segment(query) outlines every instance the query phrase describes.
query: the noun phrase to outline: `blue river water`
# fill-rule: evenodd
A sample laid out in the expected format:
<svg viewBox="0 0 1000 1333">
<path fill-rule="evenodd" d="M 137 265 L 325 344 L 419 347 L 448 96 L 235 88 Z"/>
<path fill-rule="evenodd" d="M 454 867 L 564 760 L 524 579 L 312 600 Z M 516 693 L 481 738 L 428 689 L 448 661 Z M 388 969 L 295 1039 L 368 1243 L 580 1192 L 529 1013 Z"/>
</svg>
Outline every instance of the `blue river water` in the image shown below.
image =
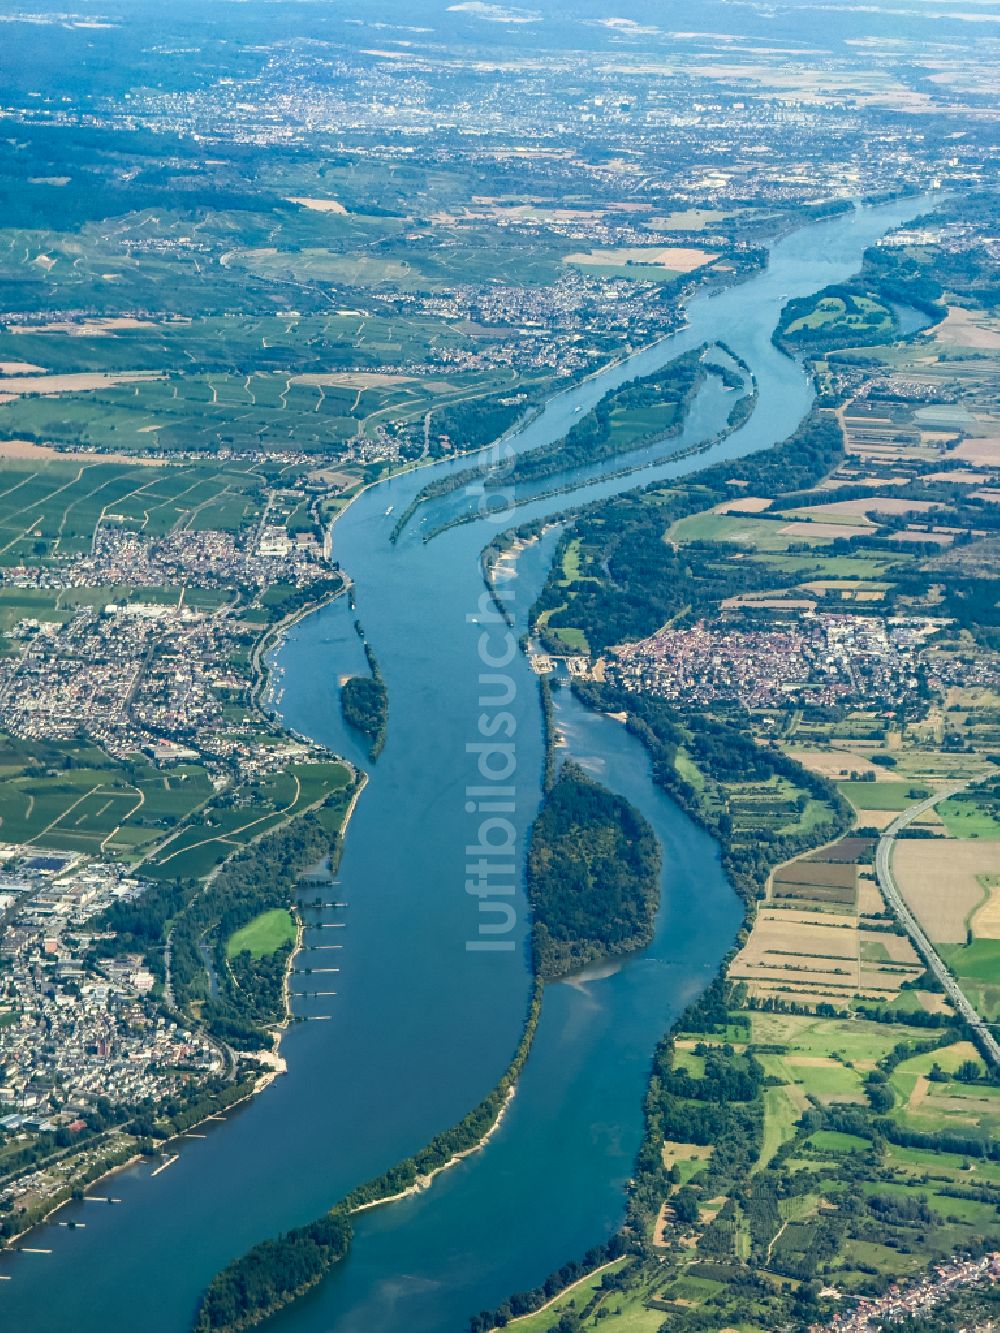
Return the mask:
<svg viewBox="0 0 1000 1333">
<path fill-rule="evenodd" d="M 190 1326 L 200 1293 L 217 1270 L 261 1238 L 313 1218 L 355 1185 L 415 1150 L 477 1103 L 497 1081 L 518 1041 L 530 985 L 520 868 L 525 834 L 539 805 L 542 756 L 537 681 L 483 607 L 479 553 L 498 527 L 490 518 L 458 526 L 426 543 L 420 538 L 471 503 L 462 493 L 420 511 L 394 546 L 388 539 L 395 518 L 429 479 L 469 466 L 466 459 L 398 477 L 363 494 L 335 525 L 334 555 L 356 581 L 357 613 L 342 599 L 294 627 L 278 657 L 282 715 L 288 724 L 367 766 L 339 714 L 338 679 L 364 668 L 353 616 L 363 621 L 390 692 L 389 737 L 348 830 L 336 896 L 347 908 L 309 909 L 302 967 L 340 969 L 296 977 L 298 1015 L 283 1043 L 289 1073 L 202 1138 L 182 1141 L 178 1162 L 152 1180 L 146 1163 L 114 1178 L 116 1205 L 73 1203 L 59 1217 L 86 1221 L 86 1229 L 43 1228 L 32 1243 L 53 1253 L 0 1256 L 0 1327 L 32 1333 L 181 1333 Z M 609 1235 L 623 1214 L 623 1191 L 640 1137 L 642 1096 L 653 1046 L 676 1014 L 709 981 L 733 939 L 741 914 L 711 841 L 652 785 L 644 752 L 617 722 L 589 715 L 563 690 L 557 705 L 570 752 L 647 814 L 664 848 L 662 903 L 651 948 L 612 970 L 547 988 L 537 1038 L 509 1112 L 484 1150 L 438 1178 L 426 1193 L 361 1216 L 350 1258 L 326 1282 L 273 1322 L 280 1333 L 461 1331 L 472 1312 L 493 1305 Z M 845 278 L 858 269 L 864 249 L 887 230 L 926 209 L 927 201 L 910 199 L 830 219 L 786 236 L 772 247 L 768 269 L 736 289 L 691 300 L 685 330 L 556 397 L 510 444 L 519 451 L 555 440 L 607 390 L 707 341 L 723 340 L 753 367 L 759 402 L 748 423 L 706 455 L 657 462 L 630 476 L 580 475 L 572 495 L 544 498 L 522 493 L 517 523 L 771 445 L 791 433 L 808 409 L 812 391 L 800 365 L 776 351 L 769 339 L 784 301 Z M 466 808 L 476 784 L 482 698 L 496 689 L 482 674 L 509 677 L 517 840 L 513 924 L 502 936 L 483 932 L 504 919 L 466 890 L 468 847 L 477 845 L 481 815 Z M 520 624 L 543 578 L 553 534 L 523 554 L 512 588 Z M 718 428 L 721 394 L 708 388 L 676 449 Z M 486 940 L 513 946 L 490 951 L 466 947 Z"/>
</svg>

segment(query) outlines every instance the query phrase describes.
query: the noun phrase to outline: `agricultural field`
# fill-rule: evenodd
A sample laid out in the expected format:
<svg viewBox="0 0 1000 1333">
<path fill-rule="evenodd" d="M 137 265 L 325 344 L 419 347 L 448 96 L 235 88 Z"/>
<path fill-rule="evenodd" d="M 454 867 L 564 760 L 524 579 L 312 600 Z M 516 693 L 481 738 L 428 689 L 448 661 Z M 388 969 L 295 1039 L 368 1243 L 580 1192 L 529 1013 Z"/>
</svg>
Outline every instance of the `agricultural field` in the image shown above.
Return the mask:
<svg viewBox="0 0 1000 1333">
<path fill-rule="evenodd" d="M 842 426 L 847 449 L 826 472 L 796 490 L 762 487 L 750 470 L 733 474 L 730 495 L 708 487 L 701 512 L 669 507 L 681 488 L 645 492 L 641 501 L 665 517 L 658 535 L 637 504 L 601 512 L 613 541 L 585 518 L 570 535 L 554 600 L 575 597 L 579 622 L 593 643 L 636 643 L 659 629 L 618 610 L 624 598 L 655 597 L 665 644 L 703 660 L 677 631 L 706 628 L 735 641 L 742 629 L 787 628 L 816 613 L 879 618 L 926 634 L 912 670 L 911 693 L 882 684 L 851 700 L 741 702 L 740 715 L 766 755 L 774 747 L 835 788 L 854 811 L 856 835 L 774 866 L 750 884 L 751 930 L 727 970 L 730 988 L 693 1008 L 698 1018 L 672 1037 L 651 1081 L 649 1132 L 632 1201 L 657 1257 L 629 1280 L 629 1294 L 667 1327 L 754 1330 L 826 1324 L 835 1306 L 807 1313 L 798 1307 L 799 1283 L 840 1292 L 876 1292 L 968 1247 L 1000 1246 L 1000 1091 L 884 902 L 872 871 L 875 835 L 902 811 L 947 784 L 987 777 L 1000 750 L 997 647 L 995 506 L 1000 500 L 1000 335 L 984 260 L 937 253 L 949 276 L 938 311 L 916 298 L 933 251 L 911 247 L 870 251 L 862 279 L 786 310 L 781 337 L 814 349 L 822 401 Z M 894 848 L 900 888 L 973 1002 L 989 1019 L 1000 1019 L 1000 809 L 995 788 L 979 786 L 927 813 Z M 679 725 L 669 736 L 670 776 L 710 823 L 724 811 L 738 828 L 726 850 L 767 844 L 776 822 L 758 822 L 763 792 L 718 781 L 704 755 L 703 729 Z M 655 722 L 656 692 L 673 708 L 680 671 L 671 674 L 654 648 L 612 702 L 634 724 Z M 628 1328 L 632 1307 L 618 1318 L 583 1316 L 582 1327 Z M 914 309 L 894 294 L 884 274 L 913 281 Z M 726 696 L 701 711 L 726 723 L 737 708 Z M 615 625 L 616 637 L 599 641 L 599 612 Z M 678 560 L 653 555 L 657 535 Z M 685 595 L 660 596 L 671 579 Z"/>
<path fill-rule="evenodd" d="M 752 845 L 761 835 L 782 836 L 805 835 L 831 819 L 832 811 L 826 802 L 785 776 L 777 774 L 755 782 L 716 781 L 698 766 L 687 751 L 679 746 L 675 760 L 678 776 L 697 792 L 699 801 L 711 819 L 723 812 L 731 822 L 734 846 Z"/>
<path fill-rule="evenodd" d="M 310 214 L 303 209 L 287 229 L 287 235 L 301 234 L 305 243 L 278 247 L 272 245 L 238 248 L 227 255 L 227 269 L 284 285 L 307 287 L 316 283 L 356 292 L 389 290 L 405 293 L 447 289 L 454 285 L 456 273 L 461 273 L 463 282 L 554 283 L 570 244 L 541 230 L 535 237 L 511 235 L 493 227 L 450 227 L 443 222 L 414 234 L 401 218 Z"/>
<path fill-rule="evenodd" d="M 868 812 L 890 811 L 896 813 L 900 812 L 931 794 L 931 788 L 917 784 L 908 784 L 890 780 L 870 782 L 850 781 L 838 783 L 842 793 L 860 813 L 862 817 Z"/>
<path fill-rule="evenodd" d="M 918 980 L 924 968 L 905 935 L 886 924 L 885 907 L 872 873 L 873 839 L 848 837 L 828 847 L 780 866 L 771 875 L 765 900 L 758 905 L 749 939 L 730 965 L 729 975 L 746 986 L 748 994 L 758 1000 L 783 1000 L 812 1006 L 825 1002 L 843 1010 L 860 1001 L 893 1006 L 904 999 L 900 987 Z M 918 1007 L 931 999 L 922 991 L 907 992 Z"/>
<path fill-rule="evenodd" d="M 942 820 L 949 833 L 955 838 L 994 841 L 1000 840 L 1000 797 L 995 788 L 991 791 L 975 789 L 959 793 L 937 807 Z"/>
<path fill-rule="evenodd" d="M 155 853 L 144 862 L 143 873 L 153 879 L 201 878 L 223 862 L 234 851 L 347 788 L 350 780 L 350 771 L 338 762 L 293 764 L 254 783 L 245 783 L 224 793 L 207 804 L 196 820 L 185 825 L 158 846 Z"/>
<path fill-rule="evenodd" d="M 995 348 L 977 351 L 963 361 L 952 344 L 933 329 L 912 343 L 863 349 L 858 356 L 883 360 L 890 374 L 887 388 L 847 394 L 835 411 L 845 434 L 845 457 L 826 478 L 785 505 L 761 495 L 749 495 L 677 521 L 666 536 L 673 541 L 709 541 L 744 546 L 751 560 L 776 572 L 775 584 L 729 600 L 727 610 L 860 609 L 859 602 L 878 613 L 947 616 L 987 647 L 996 615 L 985 599 L 980 606 L 969 580 L 996 570 L 996 554 L 991 521 L 982 511 L 1000 497 L 1000 454 L 995 450 L 1000 426 L 994 407 L 1000 379 Z M 973 700 L 968 718 L 946 715 L 938 725 L 939 733 L 965 727 L 984 750 L 997 733 L 996 711 L 981 697 Z M 841 394 L 838 366 L 854 365 L 849 351 L 816 362 L 821 379 L 828 375 L 831 399 Z M 912 401 L 907 375 L 921 378 L 921 401 Z M 942 659 L 961 651 L 959 638 L 940 647 Z M 962 404 L 951 401 L 960 385 Z M 968 531 L 974 539 L 953 544 Z"/>
<path fill-rule="evenodd" d="M 992 1020 L 1000 1020 L 1000 941 L 992 938 L 974 939 L 968 944 L 942 945 L 940 951 L 946 963 L 958 979 L 966 995 L 979 1011 Z"/>
<path fill-rule="evenodd" d="M 716 256 L 686 247 L 651 246 L 653 261 L 633 273 L 626 256 L 586 278 L 564 259 L 575 247 L 561 233 L 565 222 L 525 203 L 472 209 L 468 191 L 486 186 L 467 165 L 394 164 L 389 182 L 364 155 L 335 165 L 309 157 L 269 165 L 275 192 L 238 154 L 233 162 L 197 163 L 201 184 L 190 198 L 171 198 L 158 189 L 119 190 L 107 162 L 86 204 L 75 188 L 27 190 L 45 216 L 26 226 L 9 216 L 0 231 L 0 289 L 8 316 L 0 327 L 0 442 L 148 457 L 184 453 L 307 453 L 327 461 L 404 462 L 472 442 L 450 409 L 473 402 L 524 410 L 564 377 L 589 372 L 628 344 L 628 324 L 639 323 L 645 339 L 677 317 L 652 288 L 642 299 L 644 310 L 607 319 L 581 342 L 582 318 L 558 287 L 586 288 L 605 309 L 616 271 L 668 281 Z"/>
<path fill-rule="evenodd" d="M 0 841 L 98 855 L 108 851 L 133 862 L 153 846 L 167 838 L 213 796 L 213 787 L 204 768 L 191 763 L 161 770 L 137 756 L 125 764 L 110 759 L 104 751 L 84 741 L 73 743 L 27 743 L 0 735 Z"/>
<path fill-rule="evenodd" d="M 182 526 L 190 531 L 219 530 L 235 532 L 259 516 L 265 485 L 264 477 L 247 464 L 192 465 L 151 468 L 120 462 L 97 461 L 90 456 L 73 460 L 61 458 L 30 466 L 18 461 L 0 462 L 0 565 L 8 566 L 90 553 L 98 525 L 122 526 L 155 538 Z"/>
<path fill-rule="evenodd" d="M 889 1082 L 898 1100 L 893 1116 L 901 1126 L 926 1132 L 945 1131 L 968 1134 L 985 1142 L 994 1139 L 1000 1126 L 1000 1089 L 992 1085 L 956 1078 L 966 1064 L 982 1069 L 982 1058 L 972 1042 L 962 1041 L 901 1062 L 893 1071 Z"/>
<path fill-rule="evenodd" d="M 609 249 L 592 249 L 586 252 L 574 252 L 565 256 L 562 262 L 598 276 L 626 278 L 636 281 L 665 282 L 714 262 L 719 258 L 719 254 L 691 247 L 672 247 L 640 246 Z"/>
<path fill-rule="evenodd" d="M 689 1125 L 693 1144 L 674 1137 L 663 1144 L 663 1169 L 656 1178 L 661 1205 L 643 1205 L 658 1257 L 631 1273 L 620 1319 L 597 1315 L 581 1304 L 582 1327 L 631 1328 L 630 1317 L 638 1309 L 658 1318 L 698 1313 L 705 1327 L 765 1331 L 782 1325 L 781 1298 L 808 1280 L 835 1291 L 872 1292 L 968 1245 L 1000 1244 L 1000 1165 L 985 1148 L 1000 1098 L 982 1079 L 983 1067 L 974 1047 L 948 1033 L 897 1023 L 730 1009 L 725 1029 L 684 1030 L 673 1038 L 661 1104 L 669 1126 Z M 698 1148 L 720 1079 L 740 1080 L 750 1058 L 757 1062 L 752 1086 L 733 1081 L 726 1110 L 716 1113 L 713 1153 Z M 946 1148 L 968 1135 L 969 1152 Z M 535 1327 L 555 1330 L 556 1319 L 548 1317 Z M 653 1175 L 646 1175 L 641 1188 L 653 1190 Z"/>
<path fill-rule="evenodd" d="M 421 422 L 426 412 L 446 407 L 450 402 L 525 389 L 521 378 L 509 372 L 416 378 L 412 375 L 355 375 L 349 371 L 326 373 L 269 371 L 175 375 L 130 385 L 96 387 L 85 393 L 62 392 L 58 398 L 38 395 L 18 398 L 0 406 L 0 432 L 10 438 L 56 443 L 62 448 L 91 449 L 127 454 L 236 451 L 298 451 L 330 457 L 344 456 L 349 441 L 373 436 L 380 424 L 396 431 Z M 0 378 L 0 405 L 5 382 Z"/>
<path fill-rule="evenodd" d="M 665 231 L 702 231 L 719 223 L 729 216 L 734 216 L 716 209 L 689 208 L 662 215 L 655 215 L 647 219 L 644 225 L 652 230 Z"/>
<path fill-rule="evenodd" d="M 893 852 L 893 867 L 902 894 L 933 942 L 947 944 L 962 944 L 975 936 L 977 915 L 992 895 L 986 886 L 1000 876 L 1000 847 L 994 844 L 948 838 L 897 840 Z"/>
<path fill-rule="evenodd" d="M 837 525 L 785 523 L 739 515 L 706 512 L 681 519 L 670 528 L 666 539 L 680 543 L 703 542 L 719 542 L 736 544 L 750 548 L 757 552 L 784 552 L 792 545 L 826 546 L 842 533 Z"/>
<path fill-rule="evenodd" d="M 344 376 L 366 372 L 370 381 L 372 369 L 418 359 L 434 347 L 445 350 L 462 346 L 463 338 L 446 324 L 418 315 L 390 318 L 373 313 L 362 318 L 357 312 L 328 310 L 318 314 L 251 312 L 234 315 L 217 315 L 201 311 L 197 318 L 171 317 L 153 320 L 75 321 L 71 323 L 43 322 L 0 329 L 0 365 L 34 365 L 36 373 L 135 373 L 140 370 L 170 376 L 202 366 L 201 375 L 234 376 L 242 370 L 243 377 L 281 372 L 298 375 Z"/>
</svg>

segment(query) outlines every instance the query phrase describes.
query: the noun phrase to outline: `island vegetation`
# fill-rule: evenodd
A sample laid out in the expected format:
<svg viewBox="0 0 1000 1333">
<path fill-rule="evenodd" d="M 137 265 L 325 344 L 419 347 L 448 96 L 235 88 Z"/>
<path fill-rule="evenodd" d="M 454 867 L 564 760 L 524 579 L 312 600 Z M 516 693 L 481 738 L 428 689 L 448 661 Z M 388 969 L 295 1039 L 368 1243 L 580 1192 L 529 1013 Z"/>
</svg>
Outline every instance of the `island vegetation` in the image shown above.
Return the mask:
<svg viewBox="0 0 1000 1333">
<path fill-rule="evenodd" d="M 536 974 L 546 981 L 563 975 L 600 959 L 633 951 L 649 942 L 659 895 L 660 850 L 651 826 L 629 802 L 590 779 L 576 763 L 564 762 L 548 793 L 532 829 L 528 856 L 527 881 L 533 916 L 532 948 Z"/>
<path fill-rule="evenodd" d="M 634 950 L 649 942 L 659 895 L 660 851 L 650 825 L 628 802 L 589 779 L 575 763 L 555 767 L 555 720 L 548 682 L 542 682 L 548 790 L 532 830 L 528 869 L 528 890 L 535 918 L 532 952 L 535 982 L 521 1039 L 510 1065 L 494 1089 L 456 1125 L 434 1138 L 424 1149 L 355 1189 L 317 1221 L 256 1246 L 213 1278 L 200 1306 L 195 1333 L 240 1333 L 288 1305 L 321 1280 L 347 1252 L 351 1237 L 351 1216 L 358 1211 L 397 1198 L 430 1181 L 440 1171 L 481 1145 L 492 1132 L 514 1091 L 541 1015 L 543 984 L 598 959 Z M 619 1241 L 612 1242 L 607 1255 L 619 1254 Z M 243 929 L 255 929 L 258 917 Z"/>
<path fill-rule="evenodd" d="M 688 407 L 707 370 L 724 377 L 735 373 L 716 364 L 703 365 L 704 346 L 680 355 L 652 374 L 631 380 L 608 391 L 593 408 L 580 417 L 560 439 L 495 466 L 468 467 L 424 486 L 397 519 L 391 537 L 395 541 L 418 508 L 423 504 L 477 484 L 492 488 L 534 483 L 623 455 L 659 440 L 669 439 L 680 433 Z"/>
<path fill-rule="evenodd" d="M 995 695 L 976 688 L 979 673 L 995 671 L 997 524 L 976 493 L 975 445 L 953 390 L 979 394 L 996 364 L 970 341 L 995 320 L 996 290 L 982 247 L 934 240 L 938 217 L 914 225 L 919 238 L 869 251 L 861 279 L 787 309 L 784 321 L 809 349 L 823 407 L 777 449 L 590 507 L 567 522 L 534 622 L 545 649 L 572 658 L 581 699 L 622 719 L 648 750 L 656 782 L 719 841 L 724 869 L 745 905 L 745 925 L 714 983 L 680 1017 L 655 1053 L 645 1106 L 646 1131 L 630 1187 L 622 1256 L 608 1264 L 596 1253 L 584 1282 L 571 1267 L 470 1321 L 477 1333 L 533 1310 L 531 1333 L 663 1327 L 682 1333 L 729 1328 L 801 1330 L 829 1326 L 856 1293 L 870 1297 L 884 1321 L 901 1302 L 886 1291 L 920 1283 L 932 1297 L 906 1327 L 948 1329 L 987 1320 L 997 1304 L 980 1257 L 1000 1248 L 997 1071 L 982 1032 L 966 1026 L 910 944 L 877 880 L 874 850 L 888 816 L 960 777 L 966 785 L 900 845 L 943 867 L 917 914 L 932 933 L 953 859 L 980 859 L 978 841 L 996 841 Z M 768 675 L 755 655 L 756 635 L 808 634 L 814 617 L 855 633 L 893 623 L 934 632 L 898 687 L 863 669 L 856 693 L 814 701 L 792 684 L 787 694 L 705 688 L 689 662 L 687 688 L 677 689 L 669 655 L 705 632 L 738 644 L 754 690 Z M 969 915 L 940 940 L 939 952 L 980 1013 L 997 1014 L 997 956 L 984 913 L 997 888 L 988 874 L 968 887 Z M 651 636 L 657 656 L 646 674 L 616 672 L 614 647 Z M 950 327 L 900 337 L 897 304 L 913 306 Z M 963 666 L 944 688 L 921 672 L 926 662 Z M 964 199 L 949 216 L 960 235 L 980 204 Z M 948 423 L 930 450 L 924 422 Z"/>
<path fill-rule="evenodd" d="M 205 1296 L 195 1326 L 195 1333 L 215 1333 L 218 1329 L 236 1333 L 259 1324 L 283 1306 L 315 1285 L 335 1262 L 347 1254 L 351 1232 L 349 1220 L 342 1213 L 332 1212 L 310 1223 L 258 1244 L 246 1256 L 217 1275 Z"/>
<path fill-rule="evenodd" d="M 502 1116 L 528 1055 L 541 1012 L 541 984 L 535 983 L 520 1040 L 507 1070 L 492 1091 L 456 1125 L 438 1135 L 419 1152 L 358 1187 L 316 1221 L 259 1244 L 217 1274 L 206 1291 L 198 1311 L 194 1333 L 241 1333 L 287 1306 L 319 1282 L 348 1251 L 352 1233 L 351 1214 L 398 1198 L 429 1182 L 435 1175 L 482 1145 Z"/>
<path fill-rule="evenodd" d="M 370 757 L 376 758 L 384 741 L 387 711 L 387 689 L 380 679 L 361 677 L 350 677 L 341 687 L 341 703 L 344 719 L 349 725 L 362 732 L 368 739 L 370 747 Z"/>
<path fill-rule="evenodd" d="M 377 759 L 385 744 L 388 722 L 388 692 L 381 674 L 376 656 L 364 635 L 360 622 L 355 621 L 356 629 L 364 644 L 364 649 L 371 673 L 370 677 L 356 676 L 349 677 L 341 687 L 341 709 L 345 721 L 367 737 L 369 744 L 369 757 L 373 760 Z"/>
</svg>

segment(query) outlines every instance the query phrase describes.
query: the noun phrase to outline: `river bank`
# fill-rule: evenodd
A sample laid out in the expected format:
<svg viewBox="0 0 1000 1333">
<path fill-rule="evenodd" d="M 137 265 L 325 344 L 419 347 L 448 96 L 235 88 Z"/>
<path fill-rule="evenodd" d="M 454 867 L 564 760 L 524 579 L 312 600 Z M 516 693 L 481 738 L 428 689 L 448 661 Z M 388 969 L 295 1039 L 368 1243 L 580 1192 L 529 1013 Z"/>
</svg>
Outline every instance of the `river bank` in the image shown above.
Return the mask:
<svg viewBox="0 0 1000 1333">
<path fill-rule="evenodd" d="M 305 938 L 305 925 L 299 905 L 293 904 L 293 911 L 296 927 L 295 941 L 286 961 L 282 986 L 284 1015 L 274 1034 L 274 1043 L 270 1054 L 272 1067 L 262 1075 L 254 1089 L 254 1096 L 265 1090 L 278 1075 L 287 1073 L 287 1061 L 281 1056 L 280 1049 L 283 1036 L 294 1020 L 292 1005 L 291 981 L 297 956 L 303 950 Z M 340 760 L 353 771 L 355 787 L 342 819 L 336 850 L 330 867 L 334 870 L 355 809 L 368 781 L 368 772 L 356 769 L 347 760 Z M 262 1058 L 262 1053 L 258 1053 L 258 1058 Z"/>
<path fill-rule="evenodd" d="M 254 645 L 250 658 L 251 678 L 250 694 L 251 706 L 264 716 L 272 717 L 273 713 L 265 707 L 263 697 L 270 683 L 271 672 L 266 657 L 279 650 L 290 630 L 304 619 L 318 612 L 349 591 L 350 581 L 342 580 L 341 586 L 316 601 L 291 612 L 265 631 Z"/>
<path fill-rule="evenodd" d="M 394 1194 L 375 1199 L 359 1205 L 351 1210 L 351 1216 L 419 1194 L 429 1188 L 437 1176 L 457 1165 L 472 1154 L 482 1150 L 500 1127 L 516 1093 L 516 1083 L 509 1087 L 494 1121 L 478 1141 L 468 1148 L 455 1153 L 444 1163 L 425 1175 L 420 1176 L 411 1186 Z"/>
<path fill-rule="evenodd" d="M 393 721 L 384 752 L 351 822 L 339 877 L 351 892 L 350 942 L 328 1023 L 293 1023 L 282 1039 L 289 1072 L 208 1142 L 194 1141 L 151 1188 L 141 1173 L 124 1173 L 118 1188 L 128 1207 L 100 1210 L 85 1232 L 61 1233 L 47 1273 L 59 1272 L 57 1286 L 21 1257 L 5 1260 L 4 1313 L 30 1333 L 127 1333 L 141 1288 L 149 1333 L 175 1333 L 190 1323 L 198 1292 L 238 1253 L 311 1217 L 460 1119 L 509 1061 L 530 985 L 525 953 L 526 909 L 519 889 L 509 899 L 515 918 L 503 951 L 469 951 L 479 939 L 480 903 L 465 891 L 466 846 L 475 841 L 477 820 L 463 813 L 465 788 L 476 779 L 466 746 L 478 736 L 481 627 L 468 622 L 484 594 L 479 554 L 494 533 L 488 523 L 457 528 L 425 546 L 409 531 L 393 548 L 385 508 L 402 509 L 426 477 L 391 478 L 350 505 L 335 525 L 335 558 L 355 578 L 359 611 L 393 698 Z M 650 1054 L 673 1013 L 714 975 L 741 918 L 731 890 L 718 873 L 718 849 L 664 797 L 636 784 L 641 770 L 624 728 L 606 720 L 600 733 L 600 781 L 646 807 L 666 852 L 663 902 L 651 948 L 601 980 L 548 987 L 531 1055 L 490 1149 L 459 1162 L 430 1191 L 356 1216 L 353 1251 L 330 1279 L 275 1319 L 276 1333 L 308 1333 L 334 1325 L 343 1333 L 404 1325 L 413 1333 L 453 1333 L 474 1310 L 495 1306 L 617 1229 L 638 1142 Z M 856 270 L 864 247 L 918 209 L 909 204 L 818 223 L 772 248 L 769 268 L 735 290 L 690 301 L 687 330 L 546 407 L 511 445 L 522 450 L 556 438 L 616 380 L 646 373 L 685 347 L 720 337 L 754 368 L 760 388 L 759 408 L 712 456 L 733 458 L 790 435 L 808 407 L 809 389 L 800 370 L 770 347 L 772 321 L 788 295 L 816 290 Z M 360 654 L 345 598 L 291 628 L 281 651 L 284 725 L 364 764 L 339 715 L 335 677 Z M 514 822 L 520 846 L 538 804 L 542 761 L 537 684 L 519 656 L 505 670 L 513 683 L 517 754 Z M 551 556 L 551 534 L 521 556 L 516 608 L 531 601 L 531 571 Z M 635 486 L 632 480 L 588 481 L 572 499 L 585 502 Z M 525 524 L 555 520 L 563 501 L 528 503 L 518 516 Z M 332 932 L 306 927 L 300 958 L 327 944 Z M 700 460 L 649 469 L 649 481 L 677 476 Z M 496 1245 L 504 1234 L 519 1236 L 518 1246 Z M 98 1262 L 111 1247 L 115 1264 Z"/>
<path fill-rule="evenodd" d="M 536 981 L 518 1046 L 505 1074 L 484 1100 L 451 1129 L 439 1135 L 420 1152 L 359 1187 L 314 1222 L 254 1248 L 217 1275 L 204 1294 L 195 1327 L 235 1333 L 269 1319 L 313 1289 L 348 1252 L 352 1235 L 349 1218 L 427 1191 L 435 1178 L 479 1152 L 496 1132 L 512 1102 L 520 1073 L 529 1054 L 541 1012 L 542 982 Z M 302 1277 L 303 1262 L 312 1270 Z M 220 1319 L 218 1308 L 228 1312 Z"/>
</svg>

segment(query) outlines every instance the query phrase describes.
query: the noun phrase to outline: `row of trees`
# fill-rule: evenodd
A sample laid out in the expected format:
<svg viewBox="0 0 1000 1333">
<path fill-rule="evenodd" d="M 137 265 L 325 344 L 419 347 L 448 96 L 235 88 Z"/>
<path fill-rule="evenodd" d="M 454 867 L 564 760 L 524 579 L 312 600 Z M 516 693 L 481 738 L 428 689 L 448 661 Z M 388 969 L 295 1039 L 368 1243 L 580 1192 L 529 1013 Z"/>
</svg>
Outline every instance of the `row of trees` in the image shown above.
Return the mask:
<svg viewBox="0 0 1000 1333">
<path fill-rule="evenodd" d="M 355 630 L 362 641 L 371 677 L 350 677 L 341 688 L 341 710 L 345 721 L 366 736 L 369 742 L 369 755 L 372 760 L 377 759 L 385 744 L 388 722 L 388 694 L 375 653 L 367 639 L 361 621 L 355 620 Z"/>
<path fill-rule="evenodd" d="M 314 1222 L 275 1239 L 259 1243 L 217 1275 L 207 1289 L 198 1313 L 195 1333 L 240 1333 L 292 1302 L 317 1282 L 348 1252 L 352 1231 L 350 1216 L 359 1209 L 390 1198 L 412 1188 L 419 1180 L 446 1166 L 454 1157 L 474 1149 L 494 1126 L 520 1074 L 528 1054 L 541 1011 L 541 987 L 536 983 L 522 1033 L 512 1061 L 496 1087 L 456 1125 L 440 1134 L 417 1153 L 355 1189 L 329 1211 Z"/>
<path fill-rule="evenodd" d="M 396 520 L 390 540 L 395 541 L 419 506 L 480 482 L 491 488 L 535 481 L 610 458 L 623 450 L 639 448 L 643 443 L 675 435 L 680 431 L 688 403 L 704 374 L 700 348 L 678 357 L 655 373 L 610 390 L 593 409 L 576 422 L 564 438 L 517 457 L 510 465 L 497 468 L 471 467 L 447 475 L 423 487 Z M 616 439 L 612 421 L 615 412 L 656 407 L 671 407 L 647 434 L 624 432 Z M 461 406 L 469 414 L 481 413 L 479 432 L 463 441 L 464 447 L 471 448 L 499 437 L 503 432 L 499 418 L 481 412 L 482 404 L 475 401 Z M 439 425 L 443 420 L 443 413 L 438 414 Z"/>
<path fill-rule="evenodd" d="M 702 347 L 681 355 L 651 375 L 633 380 L 609 391 L 595 406 L 575 423 L 562 439 L 517 457 L 510 468 L 493 478 L 487 478 L 487 485 L 502 486 L 540 481 L 551 476 L 596 463 L 653 442 L 679 434 L 687 407 L 705 372 L 701 362 Z M 616 418 L 631 412 L 651 412 L 649 429 L 644 430 L 616 430 Z"/>
</svg>

